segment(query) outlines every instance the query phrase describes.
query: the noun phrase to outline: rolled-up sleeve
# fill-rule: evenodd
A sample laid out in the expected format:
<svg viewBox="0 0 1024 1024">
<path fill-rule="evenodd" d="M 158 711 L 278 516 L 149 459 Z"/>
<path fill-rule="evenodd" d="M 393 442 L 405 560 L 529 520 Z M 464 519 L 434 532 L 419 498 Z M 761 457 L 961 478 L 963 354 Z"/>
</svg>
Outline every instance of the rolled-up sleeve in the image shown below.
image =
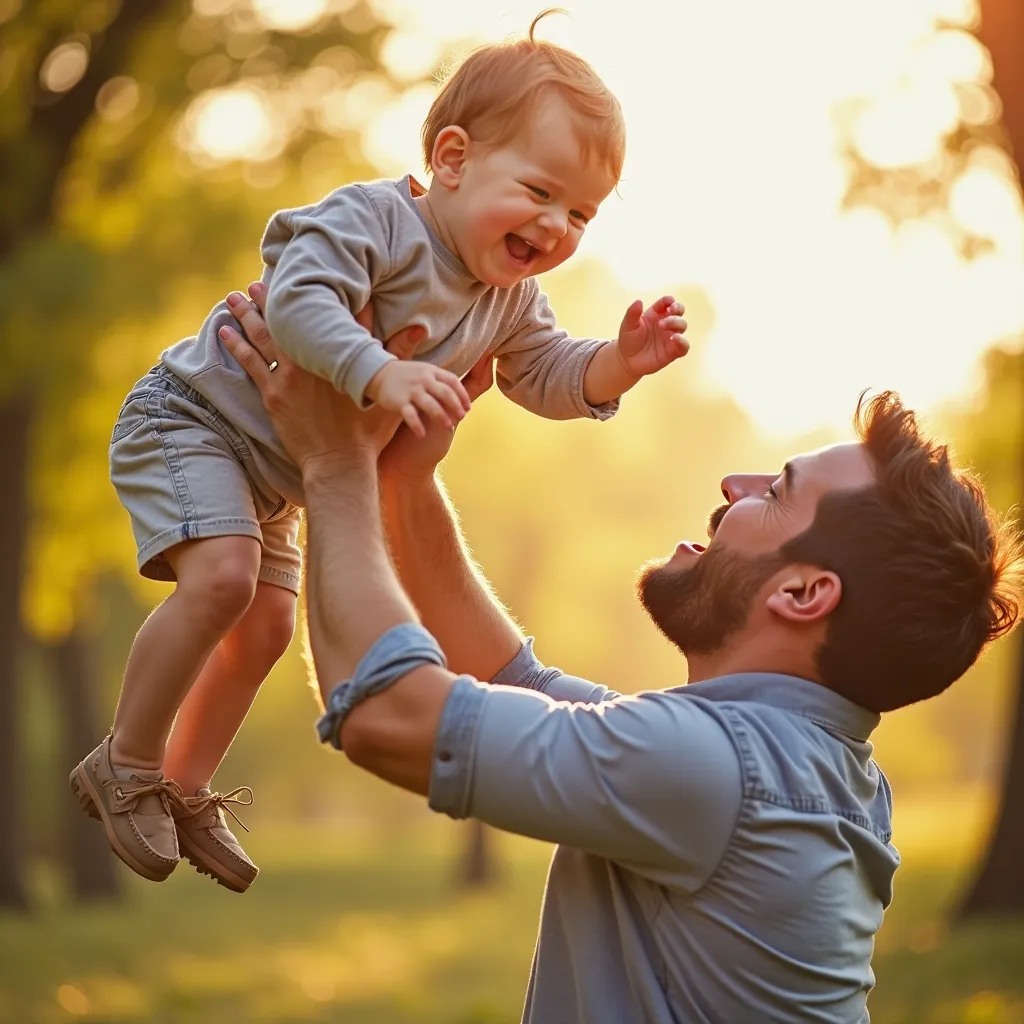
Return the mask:
<svg viewBox="0 0 1024 1024">
<path fill-rule="evenodd" d="M 507 831 L 577 848 L 610 859 L 661 884 L 692 893 L 714 872 L 730 842 L 741 807 L 742 786 L 739 757 L 731 739 L 710 702 L 675 691 L 657 691 L 595 703 L 566 703 L 534 690 L 487 685 L 461 677 L 453 686 L 436 739 L 429 806 L 454 817 L 473 817 Z"/>
<path fill-rule="evenodd" d="M 597 703 L 617 697 L 618 693 L 605 686 L 577 677 L 568 675 L 557 668 L 543 665 L 535 655 L 533 647 L 534 637 L 527 637 L 516 656 L 490 680 L 493 684 L 531 689 L 541 692 L 556 700 L 577 703 Z"/>
</svg>

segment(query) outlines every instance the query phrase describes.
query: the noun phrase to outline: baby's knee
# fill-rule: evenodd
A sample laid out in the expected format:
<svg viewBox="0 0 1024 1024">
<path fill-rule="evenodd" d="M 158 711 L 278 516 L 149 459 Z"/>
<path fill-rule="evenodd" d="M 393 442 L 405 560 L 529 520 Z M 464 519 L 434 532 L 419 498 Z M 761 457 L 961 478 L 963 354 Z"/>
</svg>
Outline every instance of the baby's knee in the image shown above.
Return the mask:
<svg viewBox="0 0 1024 1024">
<path fill-rule="evenodd" d="M 254 599 L 259 568 L 259 543 L 248 538 L 215 538 L 198 542 L 194 551 L 176 567 L 178 578 L 178 589 L 187 600 L 209 617 L 210 622 L 222 628 L 229 628 L 243 616 Z"/>
<path fill-rule="evenodd" d="M 293 637 L 296 615 L 296 595 L 287 589 L 273 585 L 262 583 L 258 586 L 256 596 L 242 624 L 246 649 L 260 659 L 268 669 L 285 653 Z"/>
</svg>

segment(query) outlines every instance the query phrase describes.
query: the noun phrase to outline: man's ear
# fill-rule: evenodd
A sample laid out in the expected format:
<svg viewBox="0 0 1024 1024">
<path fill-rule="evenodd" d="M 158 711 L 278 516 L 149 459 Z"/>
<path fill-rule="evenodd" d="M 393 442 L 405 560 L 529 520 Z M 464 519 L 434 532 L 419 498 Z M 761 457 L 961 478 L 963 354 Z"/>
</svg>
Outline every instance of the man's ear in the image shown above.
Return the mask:
<svg viewBox="0 0 1024 1024">
<path fill-rule="evenodd" d="M 455 190 L 461 182 L 470 145 L 470 138 L 462 127 L 452 125 L 442 128 L 435 139 L 431 156 L 431 171 L 435 180 L 444 187 Z"/>
<path fill-rule="evenodd" d="M 834 572 L 809 565 L 797 565 L 787 569 L 765 602 L 769 610 L 780 617 L 795 624 L 813 624 L 823 620 L 834 611 L 841 601 L 842 585 L 840 577 Z"/>
</svg>

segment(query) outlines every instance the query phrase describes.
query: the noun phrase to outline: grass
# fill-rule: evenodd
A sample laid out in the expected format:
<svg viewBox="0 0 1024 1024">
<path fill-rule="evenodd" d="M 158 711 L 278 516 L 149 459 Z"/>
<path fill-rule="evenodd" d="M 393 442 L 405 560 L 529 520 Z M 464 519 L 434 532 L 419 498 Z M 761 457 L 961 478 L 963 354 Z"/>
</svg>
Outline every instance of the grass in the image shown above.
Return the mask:
<svg viewBox="0 0 1024 1024">
<path fill-rule="evenodd" d="M 55 1024 L 76 1020 L 117 1024 L 286 1024 L 313 1022 L 377 1024 L 511 1024 L 519 1019 L 535 937 L 549 847 L 504 836 L 498 852 L 503 876 L 499 886 L 483 892 L 458 892 L 452 883 L 453 859 L 462 834 L 448 822 L 438 821 L 374 835 L 261 827 L 247 844 L 264 869 L 250 893 L 237 897 L 182 866 L 168 882 L 158 886 L 126 875 L 126 898 L 118 905 L 69 909 L 44 865 L 34 879 L 37 909 L 31 917 L 0 916 L 0 1023 Z M 905 864 L 898 877 L 896 899 L 879 937 L 875 963 L 878 984 L 871 1000 L 872 1019 L 881 1024 L 1011 1024 L 1024 1021 L 1024 922 L 981 925 L 950 931 L 943 922 L 964 878 L 978 832 L 979 804 L 946 800 L 906 814 Z"/>
</svg>

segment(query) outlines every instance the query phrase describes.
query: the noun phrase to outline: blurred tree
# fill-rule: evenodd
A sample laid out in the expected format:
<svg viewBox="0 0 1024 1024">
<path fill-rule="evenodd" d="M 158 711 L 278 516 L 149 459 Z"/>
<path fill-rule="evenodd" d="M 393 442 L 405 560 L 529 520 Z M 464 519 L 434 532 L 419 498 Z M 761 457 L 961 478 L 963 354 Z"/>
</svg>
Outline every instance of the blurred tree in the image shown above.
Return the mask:
<svg viewBox="0 0 1024 1024">
<path fill-rule="evenodd" d="M 949 215 L 950 193 L 959 176 L 973 165 L 998 166 L 1019 186 L 1024 155 L 1024 7 L 1019 0 L 978 0 L 979 19 L 970 26 L 991 57 L 991 87 L 987 80 L 958 84 L 960 120 L 944 138 L 938 158 L 918 166 L 881 168 L 873 165 L 858 150 L 854 138 L 857 119 L 866 103 L 857 100 L 840 113 L 848 132 L 847 154 L 852 168 L 848 204 L 869 203 L 886 211 L 895 220 L 939 215 L 959 238 L 962 251 L 970 257 L 991 248 L 993 240 L 978 235 Z M 1018 635 L 1017 680 L 1002 783 L 999 813 L 977 876 L 959 911 L 960 916 L 1024 913 L 1024 731 L 1024 629 Z M 1019 425 L 1007 433 L 1004 417 L 996 417 L 996 409 L 1007 410 L 1007 372 L 1015 375 L 1010 388 L 1015 402 L 1014 417 L 1022 418 L 1020 381 L 1024 378 L 1024 358 L 999 351 L 988 362 L 986 395 L 992 400 L 989 408 L 978 414 L 971 426 L 974 433 L 985 429 L 981 423 L 998 424 L 999 441 L 974 453 L 977 462 L 1005 465 L 1007 435 L 1020 440 Z M 1016 499 L 1024 493 L 1024 452 L 1018 447 L 1014 454 Z M 938 31 L 957 31 L 958 26 L 939 24 Z"/>
<path fill-rule="evenodd" d="M 6 496 L 0 510 L 0 720 L 0 777 L 22 779 L 17 658 L 23 629 L 49 642 L 67 746 L 62 756 L 69 768 L 94 739 L 83 742 L 99 720 L 90 683 L 90 601 L 98 575 L 113 568 L 131 570 L 128 530 L 108 528 L 116 504 L 106 478 L 106 439 L 120 397 L 167 343 L 194 329 L 221 289 L 256 275 L 258 234 L 270 211 L 308 186 L 318 193 L 372 172 L 360 155 L 360 128 L 390 88 L 377 56 L 388 29 L 362 0 L 327 0 L 304 8 L 304 23 L 284 0 L 52 0 L 21 5 L 20 0 L 0 0 L 0 320 L 4 365 L 0 389 L 1 468 Z M 7 784 L 0 795 L 0 906 L 24 906 L 22 785 Z M 80 830 L 76 817 L 68 821 L 69 860 L 75 866 L 109 857 L 98 829 Z M 114 876 L 84 866 L 72 876 L 79 895 L 110 893 Z M 212 289 L 200 299 L 187 286 L 201 279 Z"/>
<path fill-rule="evenodd" d="M 972 888 L 960 908 L 961 916 L 968 917 L 985 914 L 1024 914 L 1024 823 L 1024 635 L 1018 635 L 1017 685 L 1003 777 L 1000 810 L 985 858 Z M 988 50 L 993 60 L 993 86 L 1002 102 L 1002 120 L 1009 152 L 1015 159 L 1019 184 L 1024 153 L 1024 7 L 1016 0 L 982 0 L 978 37 Z M 1024 450 L 1018 449 L 1019 494 L 1024 493 Z M 1018 358 L 1015 379 L 1019 381 L 1024 370 L 1024 360 Z"/>
</svg>

